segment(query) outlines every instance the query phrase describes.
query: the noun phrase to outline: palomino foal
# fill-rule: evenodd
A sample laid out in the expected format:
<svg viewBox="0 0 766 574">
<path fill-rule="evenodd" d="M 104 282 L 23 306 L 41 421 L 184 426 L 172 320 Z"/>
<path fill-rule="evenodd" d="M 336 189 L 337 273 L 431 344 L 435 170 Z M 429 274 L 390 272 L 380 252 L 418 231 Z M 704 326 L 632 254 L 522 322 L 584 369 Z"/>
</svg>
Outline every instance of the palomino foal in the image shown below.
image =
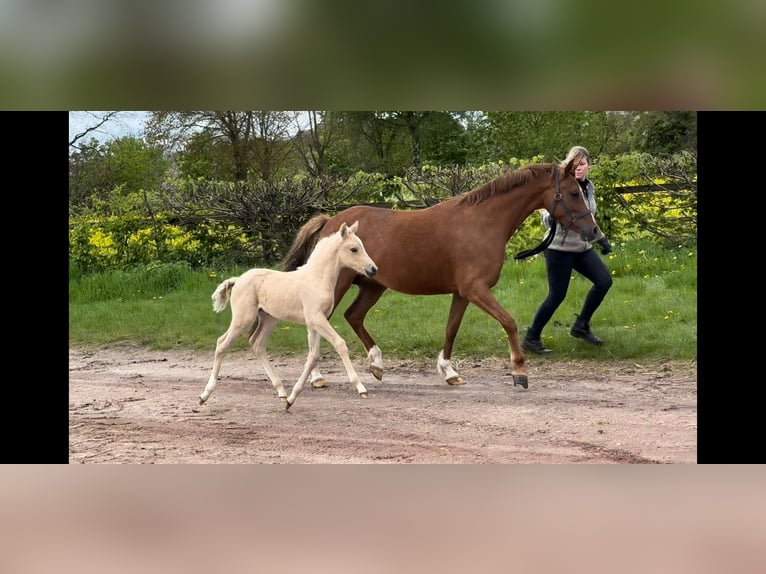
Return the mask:
<svg viewBox="0 0 766 574">
<path fill-rule="evenodd" d="M 358 221 L 349 226 L 345 223 L 334 233 L 320 240 L 303 266 L 288 272 L 259 268 L 251 269 L 238 277 L 229 278 L 221 283 L 212 295 L 214 310 L 220 313 L 230 300 L 232 317 L 229 328 L 217 341 L 211 375 L 199 399 L 200 405 L 207 401 L 216 386 L 223 355 L 239 336 L 246 333 L 250 344 L 258 357 L 279 397 L 286 401 L 286 409 L 291 408 L 319 357 L 321 336 L 330 342 L 342 360 L 349 378 L 361 397 L 367 398 L 367 392 L 350 360 L 347 344 L 328 321 L 334 307 L 334 293 L 339 274 L 345 268 L 367 277 L 377 274 L 377 266 L 367 253 L 361 239 L 356 235 Z M 307 325 L 308 335 L 308 355 L 302 372 L 288 397 L 281 380 L 272 367 L 266 352 L 266 342 L 279 320 Z"/>
</svg>

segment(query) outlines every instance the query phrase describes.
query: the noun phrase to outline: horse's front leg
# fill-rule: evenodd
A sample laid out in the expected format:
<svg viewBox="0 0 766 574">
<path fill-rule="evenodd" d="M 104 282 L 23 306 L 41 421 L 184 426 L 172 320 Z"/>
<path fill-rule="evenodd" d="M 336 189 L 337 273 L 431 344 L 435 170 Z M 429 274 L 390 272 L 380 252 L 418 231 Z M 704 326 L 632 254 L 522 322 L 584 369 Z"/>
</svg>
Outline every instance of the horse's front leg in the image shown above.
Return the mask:
<svg viewBox="0 0 766 574">
<path fill-rule="evenodd" d="M 358 284 L 359 289 L 357 296 L 344 313 L 344 317 L 357 335 L 368 353 L 370 371 L 376 379 L 382 380 L 383 374 L 383 367 L 382 352 L 364 326 L 364 320 L 368 312 L 380 298 L 387 288 L 375 281 L 361 280 Z"/>
<path fill-rule="evenodd" d="M 445 339 L 443 347 L 438 356 L 437 363 L 437 371 L 444 376 L 447 383 L 454 386 L 465 384 L 465 382 L 452 367 L 450 360 L 454 342 L 468 304 L 467 300 L 454 293 L 452 299 L 445 335 Z"/>
<path fill-rule="evenodd" d="M 518 336 L 518 330 L 516 322 L 511 316 L 500 304 L 488 289 L 472 293 L 470 300 L 472 302 L 499 322 L 507 334 L 510 350 L 511 373 L 514 381 L 514 386 L 519 385 L 526 389 L 528 386 L 528 375 L 525 357 L 522 350 Z"/>
</svg>

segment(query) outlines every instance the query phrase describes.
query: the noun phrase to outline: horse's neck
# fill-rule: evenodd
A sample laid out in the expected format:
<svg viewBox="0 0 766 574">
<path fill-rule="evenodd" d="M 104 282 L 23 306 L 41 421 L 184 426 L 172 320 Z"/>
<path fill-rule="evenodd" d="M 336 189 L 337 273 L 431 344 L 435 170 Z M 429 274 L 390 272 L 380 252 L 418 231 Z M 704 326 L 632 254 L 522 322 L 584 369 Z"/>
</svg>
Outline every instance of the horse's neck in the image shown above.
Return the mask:
<svg viewBox="0 0 766 574">
<path fill-rule="evenodd" d="M 506 241 L 514 234 L 525 220 L 536 210 L 543 207 L 541 199 L 543 187 L 535 187 L 532 191 L 512 190 L 497 194 L 474 207 L 484 210 L 493 221 L 501 221 Z"/>
</svg>

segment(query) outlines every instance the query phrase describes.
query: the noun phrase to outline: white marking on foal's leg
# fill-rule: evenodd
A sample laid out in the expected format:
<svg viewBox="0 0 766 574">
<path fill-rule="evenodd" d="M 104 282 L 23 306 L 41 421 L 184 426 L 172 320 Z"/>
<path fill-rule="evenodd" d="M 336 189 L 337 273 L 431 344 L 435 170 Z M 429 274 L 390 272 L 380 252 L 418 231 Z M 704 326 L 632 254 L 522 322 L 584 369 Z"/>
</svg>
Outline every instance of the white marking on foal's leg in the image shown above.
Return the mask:
<svg viewBox="0 0 766 574">
<path fill-rule="evenodd" d="M 441 374 L 445 376 L 445 381 L 451 385 L 460 385 L 465 384 L 463 380 L 452 367 L 449 359 L 445 359 L 443 355 L 443 349 L 439 353 L 437 361 L 437 371 Z"/>
<path fill-rule="evenodd" d="M 375 346 L 371 347 L 368 353 L 368 358 L 370 362 L 370 368 L 371 372 L 376 379 L 382 380 L 383 372 L 383 367 L 382 352 L 378 346 L 374 345 Z"/>
</svg>

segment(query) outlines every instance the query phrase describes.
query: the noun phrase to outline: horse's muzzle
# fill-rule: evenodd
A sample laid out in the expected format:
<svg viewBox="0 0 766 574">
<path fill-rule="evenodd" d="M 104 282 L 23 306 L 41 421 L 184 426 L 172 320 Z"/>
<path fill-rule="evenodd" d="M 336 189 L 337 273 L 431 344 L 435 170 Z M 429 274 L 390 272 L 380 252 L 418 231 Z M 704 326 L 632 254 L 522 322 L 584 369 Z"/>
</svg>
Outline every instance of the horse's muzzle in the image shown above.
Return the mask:
<svg viewBox="0 0 766 574">
<path fill-rule="evenodd" d="M 585 241 L 591 242 L 596 242 L 606 237 L 602 232 L 598 226 L 591 229 L 580 227 L 580 232 L 581 238 Z"/>
<path fill-rule="evenodd" d="M 375 266 L 370 266 L 365 269 L 366 276 L 368 277 L 372 277 L 377 274 L 378 268 Z"/>
</svg>

